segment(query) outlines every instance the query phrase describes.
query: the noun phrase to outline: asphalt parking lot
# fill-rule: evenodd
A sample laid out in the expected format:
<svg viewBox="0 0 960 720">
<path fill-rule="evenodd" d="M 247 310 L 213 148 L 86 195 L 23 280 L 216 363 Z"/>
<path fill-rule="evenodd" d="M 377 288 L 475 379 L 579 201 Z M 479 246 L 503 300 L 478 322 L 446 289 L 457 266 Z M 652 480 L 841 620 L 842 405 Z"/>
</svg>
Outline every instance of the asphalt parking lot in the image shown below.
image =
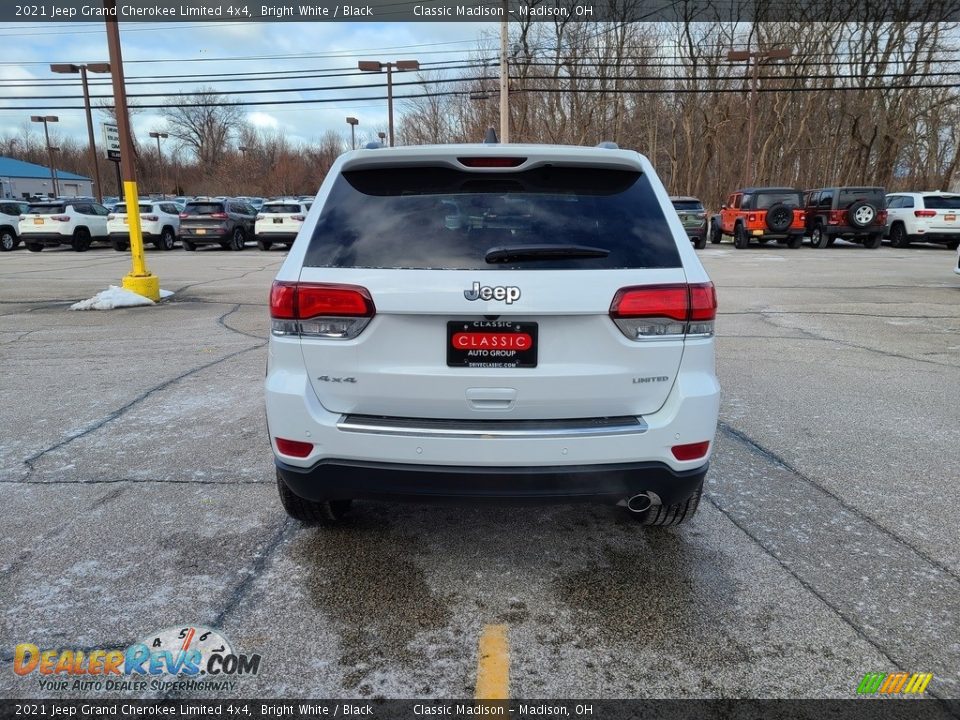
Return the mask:
<svg viewBox="0 0 960 720">
<path fill-rule="evenodd" d="M 694 523 L 674 530 L 645 531 L 621 510 L 602 506 L 476 507 L 357 503 L 351 523 L 334 531 L 303 527 L 285 517 L 277 499 L 261 391 L 266 355 L 268 288 L 284 252 L 147 252 L 150 267 L 175 296 L 156 307 L 99 312 L 68 312 L 67 306 L 121 280 L 129 256 L 109 250 L 0 254 L 0 573 L 0 697 L 83 696 L 49 691 L 11 671 L 15 644 L 84 649 L 123 647 L 160 629 L 191 624 L 217 628 L 241 651 L 263 655 L 259 675 L 243 677 L 223 697 L 472 697 L 477 673 L 477 642 L 485 626 L 507 626 L 511 696 L 517 697 L 851 697 L 865 672 L 933 672 L 930 696 L 960 698 L 960 451 L 960 277 L 951 273 L 957 254 L 934 246 L 870 251 L 841 243 L 829 250 L 709 246 L 699 254 L 719 289 L 718 368 L 723 388 L 721 423 L 705 500 Z"/>
</svg>

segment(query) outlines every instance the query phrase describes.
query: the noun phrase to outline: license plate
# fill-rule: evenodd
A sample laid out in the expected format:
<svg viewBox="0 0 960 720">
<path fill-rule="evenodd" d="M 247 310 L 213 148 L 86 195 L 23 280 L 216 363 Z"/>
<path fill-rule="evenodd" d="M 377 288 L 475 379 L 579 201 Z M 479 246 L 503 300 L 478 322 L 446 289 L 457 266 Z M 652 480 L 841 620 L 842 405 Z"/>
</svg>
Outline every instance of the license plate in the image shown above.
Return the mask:
<svg viewBox="0 0 960 720">
<path fill-rule="evenodd" d="M 44 220 L 41 218 L 34 218 L 34 221 L 33 221 L 35 225 L 40 225 L 44 224 Z"/>
<path fill-rule="evenodd" d="M 205 235 L 206 233 L 206 229 L 201 229 L 203 228 L 199 229 L 196 229 L 195 232 L 196 234 L 201 235 Z"/>
<path fill-rule="evenodd" d="M 448 321 L 447 326 L 447 363 L 448 367 L 503 368 L 532 368 L 537 366 L 537 342 L 538 324 L 533 322 L 483 321 Z"/>
<path fill-rule="evenodd" d="M 948 214 L 944 216 L 944 220 L 948 222 L 952 222 L 956 221 L 956 214 Z"/>
<path fill-rule="evenodd" d="M 124 224 L 128 224 L 129 222 L 128 218 L 123 218 L 123 220 L 122 220 Z"/>
<path fill-rule="evenodd" d="M 276 224 L 281 224 L 283 221 L 283 219 L 281 218 L 273 218 L 273 223 Z"/>
</svg>

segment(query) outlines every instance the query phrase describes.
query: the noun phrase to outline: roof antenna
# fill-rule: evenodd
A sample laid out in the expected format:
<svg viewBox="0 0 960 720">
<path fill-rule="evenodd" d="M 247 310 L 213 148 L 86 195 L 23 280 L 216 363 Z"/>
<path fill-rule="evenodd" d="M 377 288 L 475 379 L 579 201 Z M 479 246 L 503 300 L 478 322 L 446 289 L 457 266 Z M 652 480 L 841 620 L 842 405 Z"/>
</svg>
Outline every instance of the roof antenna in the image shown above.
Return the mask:
<svg viewBox="0 0 960 720">
<path fill-rule="evenodd" d="M 483 142 L 485 144 L 500 144 L 495 130 L 492 126 L 487 129 Z"/>
</svg>

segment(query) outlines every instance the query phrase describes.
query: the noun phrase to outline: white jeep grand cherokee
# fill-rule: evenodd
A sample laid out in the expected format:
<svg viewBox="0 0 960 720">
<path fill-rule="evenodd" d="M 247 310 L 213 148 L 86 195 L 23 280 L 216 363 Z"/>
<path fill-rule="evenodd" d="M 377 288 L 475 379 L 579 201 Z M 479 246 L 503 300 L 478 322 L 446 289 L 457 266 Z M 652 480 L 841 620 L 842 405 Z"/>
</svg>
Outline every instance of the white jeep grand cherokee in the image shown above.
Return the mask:
<svg viewBox="0 0 960 720">
<path fill-rule="evenodd" d="M 575 501 L 594 498 L 627 506 L 644 525 L 670 525 L 689 519 L 697 508 L 716 430 L 720 392 L 714 364 L 715 291 L 648 160 L 635 152 L 610 148 L 486 144 L 364 149 L 344 154 L 334 164 L 270 292 L 272 327 L 265 385 L 268 427 L 276 459 L 279 493 L 286 512 L 298 520 L 325 523 L 340 521 L 354 498 L 396 497 Z"/>
</svg>

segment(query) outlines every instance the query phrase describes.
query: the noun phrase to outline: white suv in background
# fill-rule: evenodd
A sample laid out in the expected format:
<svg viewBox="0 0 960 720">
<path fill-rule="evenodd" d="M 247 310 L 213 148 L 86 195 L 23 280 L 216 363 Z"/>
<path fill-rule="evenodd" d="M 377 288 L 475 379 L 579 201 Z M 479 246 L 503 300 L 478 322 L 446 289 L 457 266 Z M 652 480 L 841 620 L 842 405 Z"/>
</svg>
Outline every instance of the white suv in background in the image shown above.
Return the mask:
<svg viewBox="0 0 960 720">
<path fill-rule="evenodd" d="M 22 214 L 28 211 L 29 204 L 21 201 L 5 199 L 0 199 L 0 250 L 5 252 L 14 250 L 20 244 L 20 239 L 18 233 L 19 219 Z"/>
<path fill-rule="evenodd" d="M 274 243 L 284 243 L 289 247 L 294 241 L 302 226 L 311 206 L 311 202 L 307 202 L 296 199 L 270 200 L 264 202 L 256 217 L 255 228 L 255 233 L 257 244 L 260 250 L 268 251 Z"/>
<path fill-rule="evenodd" d="M 108 211 L 104 206 L 88 199 L 57 199 L 31 203 L 19 222 L 19 233 L 28 250 L 39 253 L 45 246 L 68 244 L 77 252 L 87 251 L 93 241 L 108 241 L 107 220 Z"/>
<path fill-rule="evenodd" d="M 138 203 L 143 244 L 152 243 L 156 249 L 167 251 L 174 249 L 180 226 L 179 210 L 173 201 L 146 201 L 142 200 Z M 108 230 L 111 243 L 116 251 L 125 251 L 129 249 L 129 221 L 126 202 L 121 201 L 116 204 L 114 209 L 108 216 Z"/>
<path fill-rule="evenodd" d="M 887 194 L 887 234 L 893 247 L 906 247 L 912 242 L 942 243 L 953 249 L 960 247 L 960 195 L 941 191 L 901 192 Z"/>
<path fill-rule="evenodd" d="M 650 163 L 636 152 L 609 148 L 487 144 L 365 149 L 346 153 L 336 160 L 270 291 L 272 326 L 265 383 L 268 426 L 276 461 L 280 497 L 288 514 L 302 521 L 335 522 L 347 511 L 351 499 L 385 497 L 601 500 L 624 505 L 645 525 L 669 525 L 689 519 L 697 508 L 716 430 L 720 392 L 714 364 L 715 291 Z"/>
</svg>

